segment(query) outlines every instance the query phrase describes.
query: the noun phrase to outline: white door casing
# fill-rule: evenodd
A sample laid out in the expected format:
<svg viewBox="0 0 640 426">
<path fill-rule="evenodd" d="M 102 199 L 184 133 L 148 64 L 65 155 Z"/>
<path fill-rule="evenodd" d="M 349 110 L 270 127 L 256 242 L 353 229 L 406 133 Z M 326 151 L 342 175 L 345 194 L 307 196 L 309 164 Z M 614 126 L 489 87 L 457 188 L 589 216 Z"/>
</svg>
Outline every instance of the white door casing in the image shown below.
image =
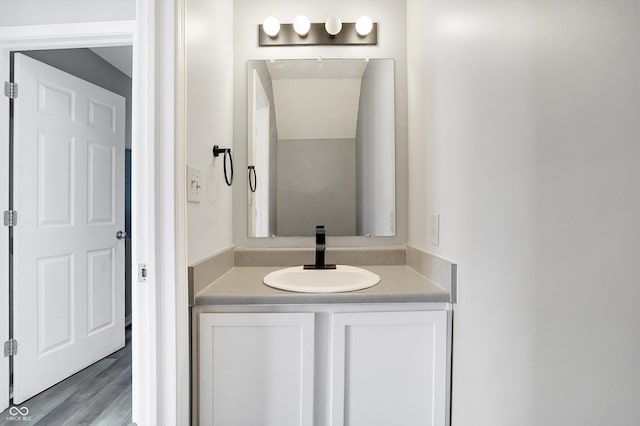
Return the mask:
<svg viewBox="0 0 640 426">
<path fill-rule="evenodd" d="M 249 151 L 249 165 L 254 166 L 253 176 L 249 176 L 255 186 L 255 192 L 249 191 L 249 198 L 248 202 L 250 207 L 249 222 L 250 235 L 256 237 L 269 237 L 273 231 L 269 229 L 270 213 L 269 203 L 270 145 L 270 114 L 271 106 L 268 97 L 256 70 L 253 70 L 251 85 L 252 89 L 251 94 L 252 115 L 251 120 Z"/>
<path fill-rule="evenodd" d="M 44 25 L 0 26 L 0 72 L 3 81 L 9 81 L 9 52 L 19 50 L 95 47 L 121 45 L 133 45 L 132 112 L 133 181 L 132 194 L 133 265 L 145 264 L 149 267 L 146 282 L 133 285 L 132 376 L 133 421 L 139 425 L 158 424 L 159 407 L 180 425 L 189 421 L 188 344 L 186 274 L 155 274 L 156 265 L 175 265 L 176 270 L 186 271 L 186 262 L 184 232 L 178 232 L 178 256 L 170 250 L 157 251 L 157 241 L 165 248 L 177 237 L 173 227 L 183 226 L 185 214 L 181 206 L 177 206 L 177 218 L 159 213 L 170 210 L 173 196 L 162 184 L 162 194 L 154 190 L 158 178 L 173 169 L 173 164 L 184 164 L 185 137 L 176 138 L 174 147 L 172 127 L 174 118 L 180 126 L 184 126 L 184 108 L 180 107 L 180 114 L 174 115 L 174 109 L 164 108 L 158 113 L 158 106 L 184 105 L 181 94 L 174 105 L 172 79 L 176 77 L 173 57 L 164 51 L 161 63 L 156 64 L 154 47 L 158 42 L 166 49 L 172 45 L 171 37 L 176 21 L 172 17 L 174 2 L 158 4 L 148 0 L 136 0 L 136 20 L 97 22 L 84 22 Z M 8 162 L 9 113 L 8 101 L 0 103 L 0 148 Z M 9 357 L 4 357 L 0 363 L 0 402 L 5 409 L 9 401 Z M 8 338 L 8 300 L 0 297 L 0 333 L 2 342 Z M 5 272 L 0 275 L 0 291 L 8 296 L 8 275 L 5 268 L 8 263 L 8 245 L 4 242 L 0 247 L 0 254 L 5 253 L 1 265 Z M 7 168 L 0 168 L 0 204 L 8 199 L 8 177 Z M 178 172 L 177 199 L 187 199 L 183 187 L 187 180 Z M 175 309 L 166 310 L 169 303 L 160 307 L 160 298 L 175 302 Z M 171 282 L 174 275 L 178 285 L 159 285 L 164 277 Z M 159 8 L 169 17 L 161 21 L 158 17 Z M 159 368 L 159 354 L 165 354 L 163 365 Z M 165 356 L 174 348 L 177 357 Z M 170 382 L 166 377 L 178 377 L 177 383 Z M 165 38 L 159 40 L 158 27 Z M 174 321 L 178 328 L 167 328 Z M 160 341 L 159 335 L 168 336 Z"/>
<path fill-rule="evenodd" d="M 6 342 L 9 338 L 9 252 L 9 227 L 4 226 L 0 226 L 0 342 Z M 5 129 L 3 119 L 9 120 L 9 100 L 6 98 L 0 102 L 0 135 L 5 134 L 6 138 L 0 137 L 0 213 L 9 209 L 9 154 L 8 125 Z M 2 357 L 0 360 L 0 410 L 3 411 L 9 406 L 10 390 L 10 384 L 9 357 Z M 0 65 L 3 58 L 2 52 L 0 49 Z"/>
<path fill-rule="evenodd" d="M 14 403 L 19 403 L 120 348 L 124 345 L 124 240 L 115 239 L 117 231 L 124 229 L 124 98 L 23 55 L 15 54 L 14 78 L 19 88 L 19 96 L 14 102 L 14 210 L 18 211 L 19 225 L 14 228 L 14 338 L 19 342 L 18 355 L 14 357 Z"/>
</svg>

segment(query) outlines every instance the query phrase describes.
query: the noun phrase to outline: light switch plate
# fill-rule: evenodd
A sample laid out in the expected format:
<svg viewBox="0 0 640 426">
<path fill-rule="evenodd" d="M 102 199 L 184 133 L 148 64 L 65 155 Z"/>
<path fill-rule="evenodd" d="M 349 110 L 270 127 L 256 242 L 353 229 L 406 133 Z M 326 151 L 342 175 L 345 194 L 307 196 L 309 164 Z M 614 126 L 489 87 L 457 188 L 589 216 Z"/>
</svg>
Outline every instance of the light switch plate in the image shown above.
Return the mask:
<svg viewBox="0 0 640 426">
<path fill-rule="evenodd" d="M 187 165 L 187 202 L 194 202 L 198 203 L 201 202 L 203 189 L 202 175 L 201 170 L 192 166 Z"/>
<path fill-rule="evenodd" d="M 437 213 L 432 213 L 431 216 L 430 226 L 431 240 L 432 245 L 437 246 L 439 245 L 439 235 L 440 215 Z"/>
</svg>

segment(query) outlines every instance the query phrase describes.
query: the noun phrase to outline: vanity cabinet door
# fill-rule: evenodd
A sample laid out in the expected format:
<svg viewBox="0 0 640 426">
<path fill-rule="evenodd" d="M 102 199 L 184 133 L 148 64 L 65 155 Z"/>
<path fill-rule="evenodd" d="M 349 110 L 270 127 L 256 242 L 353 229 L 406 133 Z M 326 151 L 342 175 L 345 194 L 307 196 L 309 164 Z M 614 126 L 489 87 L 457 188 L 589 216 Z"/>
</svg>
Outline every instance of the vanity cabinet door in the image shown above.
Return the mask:
<svg viewBox="0 0 640 426">
<path fill-rule="evenodd" d="M 252 425 L 275 426 L 312 426 L 313 418 L 314 313 L 213 313 L 200 315 L 199 341 L 200 345 L 199 362 L 199 424 L 219 426 L 248 426 Z"/>
<path fill-rule="evenodd" d="M 444 426 L 446 417 L 446 337 L 447 315 L 445 311 L 413 311 L 409 312 L 379 312 L 335 313 L 333 317 L 332 334 L 332 379 L 331 388 L 332 410 L 332 426 Z"/>
</svg>

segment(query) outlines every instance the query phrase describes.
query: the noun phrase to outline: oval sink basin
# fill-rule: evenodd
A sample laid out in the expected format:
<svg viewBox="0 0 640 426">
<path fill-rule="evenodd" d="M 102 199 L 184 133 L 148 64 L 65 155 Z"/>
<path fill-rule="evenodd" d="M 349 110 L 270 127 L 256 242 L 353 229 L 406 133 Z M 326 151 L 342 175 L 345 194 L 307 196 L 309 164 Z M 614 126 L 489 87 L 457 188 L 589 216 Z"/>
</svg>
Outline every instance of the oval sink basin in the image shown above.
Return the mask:
<svg viewBox="0 0 640 426">
<path fill-rule="evenodd" d="M 270 273 L 263 278 L 263 282 L 268 286 L 275 288 L 294 292 L 315 293 L 329 293 L 354 291 L 372 287 L 380 282 L 380 277 L 376 274 L 364 269 L 345 265 L 337 265 L 336 269 L 318 270 L 306 270 L 301 266 L 287 268 L 278 270 Z"/>
</svg>

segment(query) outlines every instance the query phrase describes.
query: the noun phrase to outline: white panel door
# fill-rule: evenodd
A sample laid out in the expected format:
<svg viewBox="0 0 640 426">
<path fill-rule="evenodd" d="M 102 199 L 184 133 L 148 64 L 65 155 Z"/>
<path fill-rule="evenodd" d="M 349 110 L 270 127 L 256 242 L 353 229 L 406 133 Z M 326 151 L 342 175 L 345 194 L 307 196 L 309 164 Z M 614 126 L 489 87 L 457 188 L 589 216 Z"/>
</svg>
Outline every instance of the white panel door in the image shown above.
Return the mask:
<svg viewBox="0 0 640 426">
<path fill-rule="evenodd" d="M 314 313 L 219 313 L 221 314 L 200 314 L 199 349 L 199 425 L 204 426 L 313 426 L 314 317 Z"/>
<path fill-rule="evenodd" d="M 124 346 L 124 241 L 116 238 L 117 231 L 124 229 L 124 98 L 21 54 L 15 54 L 14 77 L 20 91 L 14 103 L 14 209 L 18 211 L 18 223 L 14 231 L 13 323 L 14 337 L 18 342 L 18 353 L 14 358 L 14 403 L 18 404 Z"/>
<path fill-rule="evenodd" d="M 447 313 L 443 311 L 417 311 L 413 312 L 385 312 L 337 313 L 333 316 L 331 393 L 332 397 L 332 426 L 444 426 L 446 415 L 446 337 Z"/>
</svg>

